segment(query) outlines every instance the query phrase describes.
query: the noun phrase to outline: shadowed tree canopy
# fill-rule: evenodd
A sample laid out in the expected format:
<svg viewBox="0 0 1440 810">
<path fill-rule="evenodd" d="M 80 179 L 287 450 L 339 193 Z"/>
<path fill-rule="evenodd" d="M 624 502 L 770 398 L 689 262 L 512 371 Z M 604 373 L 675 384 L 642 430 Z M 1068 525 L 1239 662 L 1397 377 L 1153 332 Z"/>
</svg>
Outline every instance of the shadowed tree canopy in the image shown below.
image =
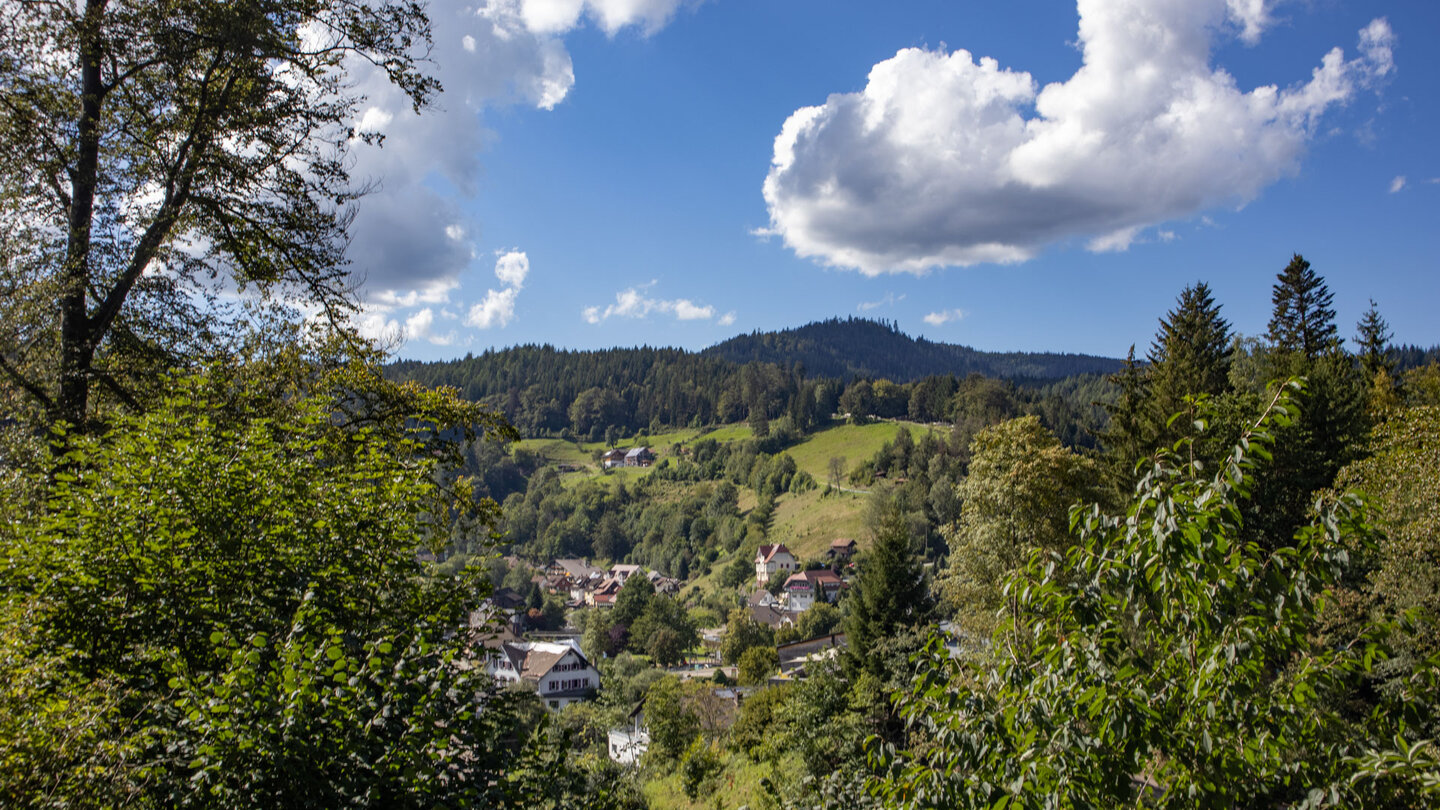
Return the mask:
<svg viewBox="0 0 1440 810">
<path fill-rule="evenodd" d="M 86 0 L 72 3 L 6 2 L 0 37 L 0 228 L 6 235 L 0 249 L 0 378 L 25 393 L 42 416 L 84 427 L 96 411 L 95 391 L 133 407 L 146 383 L 181 359 L 225 346 L 229 331 L 256 317 L 255 307 L 283 317 L 297 303 L 339 321 L 352 306 L 343 253 L 357 189 L 347 174 L 348 146 L 380 135 L 352 130 L 360 98 L 348 69 L 360 63 L 376 66 L 420 108 L 440 88 L 416 68 L 428 47 L 429 23 L 421 3 L 378 0 Z"/>
</svg>

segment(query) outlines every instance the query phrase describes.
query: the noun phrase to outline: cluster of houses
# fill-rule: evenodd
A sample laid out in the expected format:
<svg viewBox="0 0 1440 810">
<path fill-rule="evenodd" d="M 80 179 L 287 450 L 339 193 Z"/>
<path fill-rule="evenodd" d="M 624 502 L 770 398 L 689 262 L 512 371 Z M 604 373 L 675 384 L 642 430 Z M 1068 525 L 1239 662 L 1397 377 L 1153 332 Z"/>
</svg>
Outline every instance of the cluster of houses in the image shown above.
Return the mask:
<svg viewBox="0 0 1440 810">
<path fill-rule="evenodd" d="M 484 664 L 487 674 L 501 682 L 530 684 L 545 707 L 555 712 L 572 703 L 593 698 L 600 689 L 600 670 L 584 654 L 575 636 L 564 633 L 538 634 L 523 639 L 525 599 L 510 589 L 501 589 L 470 619 L 484 648 Z M 831 568 L 805 570 L 798 559 L 784 544 L 760 546 L 754 561 L 757 590 L 749 599 L 751 617 L 774 628 L 794 623 L 797 617 L 819 601 L 834 603 L 849 584 Z M 613 608 L 617 595 L 631 577 L 646 577 L 659 593 L 678 593 L 681 582 L 634 564 L 617 564 L 603 570 L 580 557 L 555 560 L 531 581 L 543 591 L 563 596 L 570 607 Z M 782 681 L 804 677 L 806 665 L 836 655 L 844 645 L 843 633 L 815 639 L 808 639 L 777 647 Z M 643 703 L 631 713 L 626 727 L 609 731 L 609 756 L 617 762 L 634 765 L 649 746 L 649 734 L 644 721 Z M 853 540 L 835 540 L 826 553 L 832 563 L 845 563 L 856 551 Z M 725 689 L 737 710 L 745 689 Z M 777 596 L 768 589 L 776 581 L 782 582 Z"/>
<path fill-rule="evenodd" d="M 638 575 L 647 578 L 657 593 L 678 594 L 681 582 L 653 571 L 645 571 L 642 566 L 629 564 L 615 564 L 607 570 L 592 566 L 583 557 L 554 560 L 535 581 L 546 592 L 563 596 L 568 607 L 613 607 L 619 592 L 629 578 Z"/>
<path fill-rule="evenodd" d="M 613 448 L 601 455 L 600 460 L 603 468 L 608 469 L 619 467 L 650 467 L 655 461 L 656 457 L 649 447 L 640 446 L 626 450 Z"/>
<path fill-rule="evenodd" d="M 755 577 L 758 588 L 747 601 L 753 619 L 774 629 L 794 623 L 799 614 L 809 609 L 817 602 L 835 603 L 848 583 L 830 568 L 802 570 L 799 560 L 784 544 L 760 546 L 755 559 Z M 827 552 L 827 558 L 833 563 L 847 562 L 855 551 L 855 541 L 848 539 L 838 539 L 832 542 Z M 779 595 L 772 594 L 767 586 L 783 576 Z"/>
</svg>

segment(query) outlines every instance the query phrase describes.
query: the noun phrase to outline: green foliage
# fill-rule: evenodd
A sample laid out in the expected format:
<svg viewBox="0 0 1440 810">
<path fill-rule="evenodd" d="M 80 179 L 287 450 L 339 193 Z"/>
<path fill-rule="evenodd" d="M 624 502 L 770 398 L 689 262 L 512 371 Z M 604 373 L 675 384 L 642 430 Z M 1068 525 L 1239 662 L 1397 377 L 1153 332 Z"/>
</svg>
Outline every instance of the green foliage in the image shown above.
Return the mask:
<svg viewBox="0 0 1440 810">
<path fill-rule="evenodd" d="M 629 577 L 621 588 L 616 597 L 610 616 L 613 625 L 621 627 L 629 627 L 636 623 L 657 597 L 653 584 L 645 575 L 636 574 Z"/>
<path fill-rule="evenodd" d="M 662 763 L 677 761 L 700 736 L 701 724 L 698 715 L 688 707 L 685 698 L 684 685 L 676 676 L 668 675 L 652 684 L 645 697 L 645 719 L 652 740 L 646 755 L 646 760 Z"/>
<path fill-rule="evenodd" d="M 1411 611 L 1410 619 L 1395 640 L 1399 654 L 1385 669 L 1402 675 L 1440 651 L 1440 406 L 1425 406 L 1395 410 L 1375 431 L 1370 442 L 1371 455 L 1346 467 L 1337 478 L 1337 486 L 1361 490 L 1368 495 L 1376 526 L 1384 533 L 1373 556 L 1373 570 L 1364 586 L 1368 609 L 1393 618 Z"/>
<path fill-rule="evenodd" d="M 454 510 L 493 511 L 493 504 L 475 504 L 466 484 L 438 485 L 436 434 L 449 415 L 471 412 L 440 394 L 402 387 L 371 399 L 403 410 L 355 412 L 370 378 L 363 369 L 312 374 L 309 387 L 280 402 L 272 394 L 275 379 L 244 368 L 171 379 L 172 394 L 143 415 L 115 419 L 107 436 L 73 437 L 43 512 L 3 507 L 0 589 L 4 607 L 2 700 L 32 705 L 25 721 L 0 724 L 0 793 L 31 803 L 164 806 L 429 806 L 457 803 L 509 806 L 583 786 L 585 775 L 562 768 L 564 741 L 525 729 L 524 695 L 498 694 L 470 658 L 461 629 L 484 586 L 479 569 L 453 577 L 430 577 L 416 558 L 433 520 Z"/>
<path fill-rule="evenodd" d="M 731 729 L 730 740 L 733 748 L 757 760 L 762 754 L 762 748 L 775 732 L 773 727 L 777 720 L 777 711 L 789 698 L 790 684 L 762 688 L 751 694 L 741 705 L 739 715 Z"/>
<path fill-rule="evenodd" d="M 764 646 L 755 646 L 745 651 L 740 657 L 738 663 L 737 680 L 742 685 L 753 685 L 762 684 L 778 671 L 779 663 L 778 655 L 774 647 Z"/>
<path fill-rule="evenodd" d="M 719 646 L 719 654 L 722 661 L 729 666 L 738 664 L 746 652 L 753 648 L 773 648 L 775 643 L 774 633 L 770 627 L 753 619 L 748 609 L 743 607 L 737 607 L 730 612 Z"/>
<path fill-rule="evenodd" d="M 684 608 L 678 601 L 666 595 L 654 595 L 629 630 L 631 647 L 645 652 L 650 655 L 656 664 L 666 667 L 676 666 L 684 662 L 686 652 L 699 643 L 699 637 Z M 634 575 L 630 580 L 643 579 L 642 575 Z"/>
<path fill-rule="evenodd" d="M 1001 596 L 1004 583 L 1038 551 L 1061 552 L 1070 545 L 1068 510 L 1074 503 L 1092 500 L 1098 475 L 1095 463 L 1066 449 L 1033 417 L 1023 417 L 983 430 L 972 443 L 970 473 L 956 488 L 957 499 L 962 503 L 959 521 L 944 531 L 950 547 L 950 564 L 938 587 L 948 606 L 957 613 L 956 622 L 971 634 L 986 638 L 994 628 L 997 611 L 1009 601 Z"/>
<path fill-rule="evenodd" d="M 878 675 L 883 671 L 884 662 L 871 653 L 880 642 L 903 629 L 923 624 L 929 619 L 933 606 L 925 575 L 913 551 L 911 526 L 899 508 L 891 505 L 882 515 L 871 548 L 861 561 L 859 575 L 847 600 L 849 611 L 844 623 L 848 644 L 846 658 L 848 670 L 852 672 L 866 671 Z"/>
<path fill-rule="evenodd" d="M 1397 799 L 1416 807 L 1433 779 L 1425 743 L 1410 759 L 1424 776 L 1398 768 L 1381 775 L 1397 734 L 1411 746 L 1416 723 L 1435 709 L 1416 690 L 1357 719 L 1344 709 L 1349 699 L 1365 690 L 1371 665 L 1384 657 L 1381 631 L 1343 648 L 1319 643 L 1312 634 L 1323 594 L 1342 580 L 1354 548 L 1367 546 L 1372 535 L 1355 498 L 1335 500 L 1286 547 L 1270 551 L 1242 540 L 1240 503 L 1248 496 L 1257 463 L 1270 457 L 1274 428 L 1294 422 L 1293 383 L 1280 392 L 1213 477 L 1164 456 L 1142 480 L 1126 516 L 1104 518 L 1096 508 L 1073 513 L 1080 537 L 1068 552 L 1037 555 L 1006 585 L 1018 608 L 993 637 L 998 652 L 982 664 L 950 659 L 938 637 L 931 642 L 915 685 L 898 697 L 900 710 L 918 734 L 902 749 L 877 740 L 872 752 L 880 769 L 872 787 L 893 807 L 1094 807 L 1148 805 L 1168 807 L 1371 806 Z"/>
</svg>

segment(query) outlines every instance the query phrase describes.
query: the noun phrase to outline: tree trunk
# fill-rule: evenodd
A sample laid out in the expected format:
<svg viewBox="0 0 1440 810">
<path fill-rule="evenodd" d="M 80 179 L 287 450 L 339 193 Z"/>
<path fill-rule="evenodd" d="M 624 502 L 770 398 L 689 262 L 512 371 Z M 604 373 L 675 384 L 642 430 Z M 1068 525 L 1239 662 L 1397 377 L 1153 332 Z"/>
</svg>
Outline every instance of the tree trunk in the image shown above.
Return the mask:
<svg viewBox="0 0 1440 810">
<path fill-rule="evenodd" d="M 52 421 L 61 420 L 75 427 L 84 427 L 88 414 L 88 398 L 95 345 L 87 304 L 87 291 L 90 269 L 91 230 L 98 173 L 101 107 L 104 91 L 100 59 L 100 44 L 106 0 L 88 0 L 80 40 L 80 63 L 83 95 L 77 134 L 76 166 L 71 179 L 71 201 L 68 224 L 69 230 L 60 299 L 61 335 L 59 390 L 54 402 Z"/>
</svg>

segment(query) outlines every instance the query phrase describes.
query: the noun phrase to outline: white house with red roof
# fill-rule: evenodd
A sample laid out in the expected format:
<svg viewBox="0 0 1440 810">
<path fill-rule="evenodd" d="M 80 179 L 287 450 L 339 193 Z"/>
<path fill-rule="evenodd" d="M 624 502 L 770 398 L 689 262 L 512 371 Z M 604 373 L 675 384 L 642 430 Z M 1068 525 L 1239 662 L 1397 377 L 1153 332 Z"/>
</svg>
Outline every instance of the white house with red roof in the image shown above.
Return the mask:
<svg viewBox="0 0 1440 810">
<path fill-rule="evenodd" d="M 764 587 L 775 577 L 784 577 L 799 569 L 799 564 L 796 558 L 784 544 L 759 546 L 755 560 L 756 580 L 760 586 Z"/>
<path fill-rule="evenodd" d="M 828 569 L 818 569 L 795 573 L 784 582 L 783 589 L 785 607 L 791 611 L 807 611 L 817 600 L 834 604 L 845 585 L 844 581 L 832 571 Z"/>
</svg>

